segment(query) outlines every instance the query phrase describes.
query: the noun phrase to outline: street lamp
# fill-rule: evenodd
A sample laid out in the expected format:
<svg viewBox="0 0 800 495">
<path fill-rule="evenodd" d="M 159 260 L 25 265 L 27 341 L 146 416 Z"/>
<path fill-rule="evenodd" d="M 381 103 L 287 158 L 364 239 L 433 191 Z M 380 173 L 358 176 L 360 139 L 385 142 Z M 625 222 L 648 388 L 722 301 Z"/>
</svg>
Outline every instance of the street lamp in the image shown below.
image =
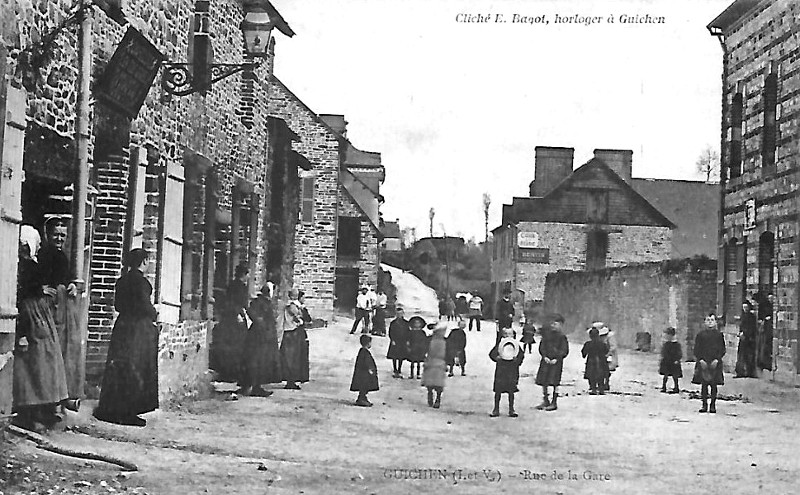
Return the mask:
<svg viewBox="0 0 800 495">
<path fill-rule="evenodd" d="M 232 75 L 247 70 L 255 70 L 268 56 L 272 30 L 280 20 L 273 17 L 267 7 L 259 5 L 246 6 L 245 17 L 240 27 L 243 34 L 247 57 L 254 60 L 238 64 L 218 64 L 209 62 L 210 44 L 209 28 L 210 24 L 210 12 L 200 12 L 196 14 L 192 63 L 163 63 L 162 87 L 166 93 L 177 96 L 185 96 L 198 92 L 205 92 L 215 83 Z"/>
</svg>

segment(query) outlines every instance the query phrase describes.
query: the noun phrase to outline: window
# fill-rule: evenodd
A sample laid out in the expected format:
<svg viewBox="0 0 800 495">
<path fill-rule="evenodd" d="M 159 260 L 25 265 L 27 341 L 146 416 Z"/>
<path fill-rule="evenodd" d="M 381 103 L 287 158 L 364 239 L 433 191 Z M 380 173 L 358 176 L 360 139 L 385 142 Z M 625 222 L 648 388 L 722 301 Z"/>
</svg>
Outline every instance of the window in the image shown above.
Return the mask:
<svg viewBox="0 0 800 495">
<path fill-rule="evenodd" d="M 586 270 L 588 271 L 601 269 L 605 268 L 608 249 L 608 233 L 604 231 L 591 231 L 587 233 L 586 262 Z"/>
<path fill-rule="evenodd" d="M 773 292 L 774 276 L 775 269 L 774 268 L 774 234 L 771 232 L 764 232 L 759 239 L 758 265 L 759 275 L 759 291 L 764 295 Z"/>
<path fill-rule="evenodd" d="M 775 165 L 775 157 L 777 137 L 777 100 L 778 78 L 777 74 L 773 70 L 774 65 L 771 65 L 770 72 L 766 77 L 763 95 L 764 109 L 764 123 L 762 129 L 762 165 L 765 167 L 771 167 Z"/>
<path fill-rule="evenodd" d="M 589 190 L 587 197 L 587 223 L 608 223 L 608 208 L 609 196 L 608 191 L 602 190 Z"/>
<path fill-rule="evenodd" d="M 348 258 L 358 258 L 360 255 L 361 233 L 361 222 L 360 218 L 354 217 L 339 217 L 339 229 L 337 243 L 337 255 Z"/>
<path fill-rule="evenodd" d="M 301 212 L 301 221 L 305 223 L 313 223 L 314 215 L 314 204 L 315 182 L 314 177 L 302 177 L 302 189 Z"/>
<path fill-rule="evenodd" d="M 730 144 L 728 167 L 730 178 L 739 177 L 742 173 L 742 149 L 743 121 L 744 95 L 737 86 L 737 93 L 733 96 L 731 111 Z"/>
</svg>

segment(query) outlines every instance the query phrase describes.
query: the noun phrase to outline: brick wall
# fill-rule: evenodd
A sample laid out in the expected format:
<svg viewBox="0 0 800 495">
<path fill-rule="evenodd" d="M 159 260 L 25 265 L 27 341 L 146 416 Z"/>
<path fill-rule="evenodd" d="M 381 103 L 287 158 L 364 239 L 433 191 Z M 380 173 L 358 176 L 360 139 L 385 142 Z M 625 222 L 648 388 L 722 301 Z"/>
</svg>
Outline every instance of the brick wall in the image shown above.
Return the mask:
<svg viewBox="0 0 800 495">
<path fill-rule="evenodd" d="M 337 211 L 339 188 L 340 142 L 334 132 L 311 110 L 284 85 L 274 77 L 269 96 L 269 114 L 285 120 L 291 129 L 300 136 L 300 141 L 293 143 L 293 148 L 311 162 L 312 170 L 301 173 L 303 177 L 314 176 L 314 217 L 311 223 L 297 222 L 295 245 L 294 284 L 306 292 L 306 306 L 315 316 L 330 320 L 333 316 L 333 308 L 336 253 Z"/>
<path fill-rule="evenodd" d="M 732 103 L 738 87 L 743 96 L 741 175 L 734 173 L 725 182 L 723 239 L 726 243 L 733 239 L 746 246 L 747 257 L 743 292 L 750 296 L 766 286 L 759 274 L 759 237 L 767 231 L 775 236 L 774 283 L 768 288 L 776 294 L 775 336 L 778 340 L 778 369 L 798 372 L 798 263 L 797 254 L 800 249 L 800 241 L 798 219 L 800 172 L 798 168 L 800 135 L 797 116 L 800 108 L 797 92 L 800 88 L 800 41 L 794 34 L 800 27 L 800 5 L 796 2 L 766 1 L 740 22 L 731 26 L 725 34 L 727 57 L 724 61 L 721 159 L 724 165 L 738 169 L 738 164 L 731 164 L 733 138 Z M 778 76 L 776 120 L 777 129 L 774 165 L 765 166 L 762 154 L 763 125 L 765 120 L 764 89 L 771 65 Z M 752 198 L 756 203 L 755 229 L 745 230 L 745 203 Z M 725 329 L 729 339 L 733 338 L 737 328 L 732 324 Z M 725 307 L 724 297 L 721 292 L 720 306 Z M 726 276 L 731 267 L 727 267 L 721 275 Z M 722 284 L 736 282 L 726 278 Z"/>
<path fill-rule="evenodd" d="M 581 331 L 575 337 L 582 340 L 587 336 L 582 332 L 595 321 L 604 321 L 615 331 L 620 347 L 635 348 L 636 332 L 649 332 L 652 337 L 652 352 L 659 352 L 664 328 L 676 326 L 678 339 L 683 345 L 684 356 L 691 356 L 694 336 L 702 326 L 705 314 L 714 309 L 716 289 L 716 263 L 712 260 L 674 260 L 657 263 L 645 263 L 590 272 L 570 271 L 561 271 L 547 275 L 544 296 L 544 311 L 557 312 L 565 316 L 567 331 Z"/>
</svg>

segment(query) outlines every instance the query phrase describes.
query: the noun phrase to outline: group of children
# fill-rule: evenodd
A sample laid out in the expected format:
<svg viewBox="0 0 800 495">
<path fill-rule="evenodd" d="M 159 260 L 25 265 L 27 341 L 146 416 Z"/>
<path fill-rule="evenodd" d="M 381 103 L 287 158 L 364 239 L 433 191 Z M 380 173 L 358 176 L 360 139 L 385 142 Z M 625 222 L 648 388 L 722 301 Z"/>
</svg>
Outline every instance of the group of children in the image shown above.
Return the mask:
<svg viewBox="0 0 800 495">
<path fill-rule="evenodd" d="M 589 340 L 584 343 L 581 353 L 586 360 L 584 378 L 588 380 L 591 395 L 603 395 L 610 390 L 610 376 L 616 369 L 618 365 L 618 358 L 616 341 L 613 332 L 602 322 L 595 322 L 588 330 Z"/>
</svg>

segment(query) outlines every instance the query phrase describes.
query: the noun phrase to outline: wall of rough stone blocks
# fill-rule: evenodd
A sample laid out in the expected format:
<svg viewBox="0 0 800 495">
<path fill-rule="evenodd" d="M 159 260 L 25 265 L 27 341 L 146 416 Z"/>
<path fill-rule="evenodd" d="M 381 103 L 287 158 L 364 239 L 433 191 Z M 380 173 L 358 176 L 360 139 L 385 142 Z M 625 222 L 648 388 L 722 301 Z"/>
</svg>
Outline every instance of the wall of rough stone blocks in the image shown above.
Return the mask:
<svg viewBox="0 0 800 495">
<path fill-rule="evenodd" d="M 727 56 L 723 78 L 722 146 L 721 155 L 723 164 L 730 166 L 732 127 L 731 105 L 738 83 L 743 92 L 742 175 L 728 178 L 725 185 L 723 238 L 725 242 L 735 239 L 746 244 L 747 255 L 746 292 L 751 295 L 759 290 L 758 262 L 759 236 L 765 232 L 775 234 L 776 274 L 772 290 L 777 295 L 775 333 L 779 347 L 778 369 L 798 371 L 798 353 L 798 254 L 800 243 L 798 218 L 800 177 L 800 130 L 799 126 L 800 98 L 796 95 L 800 87 L 800 40 L 794 35 L 800 28 L 800 3 L 775 0 L 763 2 L 725 33 Z M 764 117 L 763 88 L 771 63 L 778 72 L 776 153 L 774 167 L 763 166 L 761 145 Z M 756 205 L 756 227 L 752 230 L 745 230 L 745 203 L 754 198 Z M 737 330 L 733 324 L 725 329 L 731 341 Z"/>
<path fill-rule="evenodd" d="M 317 317 L 329 320 L 333 318 L 333 308 L 336 253 L 337 213 L 339 186 L 340 143 L 335 133 L 311 110 L 281 82 L 275 77 L 270 88 L 269 105 L 269 114 L 284 120 L 301 139 L 293 144 L 293 149 L 311 162 L 312 170 L 300 173 L 302 177 L 313 176 L 315 180 L 314 213 L 314 223 L 297 222 L 295 247 L 294 284 L 306 292 L 306 304 L 310 312 Z"/>
<path fill-rule="evenodd" d="M 713 308 L 715 289 L 716 265 L 714 261 L 677 260 L 657 263 L 646 263 L 589 272 L 573 271 L 566 270 L 548 274 L 544 296 L 544 311 L 557 312 L 565 316 L 567 332 L 574 331 L 577 340 L 586 338 L 585 330 L 595 321 L 604 321 L 615 331 L 620 347 L 635 348 L 637 332 L 649 332 L 652 339 L 652 352 L 659 352 L 664 330 L 669 326 L 676 327 L 678 340 L 683 346 L 684 357 L 690 357 L 694 337 L 703 324 L 703 315 Z"/>
<path fill-rule="evenodd" d="M 206 321 L 198 322 L 186 322 L 175 324 L 159 324 L 159 351 L 158 355 L 159 377 L 159 402 L 162 408 L 187 399 L 196 399 L 206 397 L 211 393 L 211 377 L 208 367 L 208 350 L 207 341 L 213 322 Z"/>
</svg>

